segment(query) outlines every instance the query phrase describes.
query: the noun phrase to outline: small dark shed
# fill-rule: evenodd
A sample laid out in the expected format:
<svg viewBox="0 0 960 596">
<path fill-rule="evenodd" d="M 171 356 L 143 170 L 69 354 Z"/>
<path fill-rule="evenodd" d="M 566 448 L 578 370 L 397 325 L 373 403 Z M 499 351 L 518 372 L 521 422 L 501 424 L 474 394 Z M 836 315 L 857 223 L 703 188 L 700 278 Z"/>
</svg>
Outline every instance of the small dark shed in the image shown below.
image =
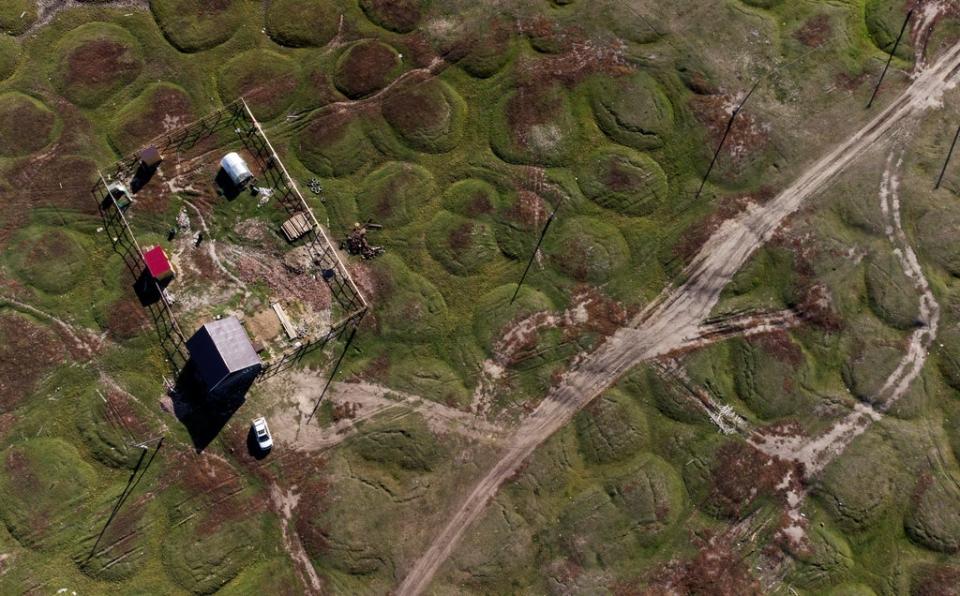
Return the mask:
<svg viewBox="0 0 960 596">
<path fill-rule="evenodd" d="M 186 343 L 199 377 L 209 394 L 218 394 L 226 391 L 241 381 L 251 382 L 262 371 L 262 362 L 241 323 L 234 315 L 203 325 Z"/>
</svg>

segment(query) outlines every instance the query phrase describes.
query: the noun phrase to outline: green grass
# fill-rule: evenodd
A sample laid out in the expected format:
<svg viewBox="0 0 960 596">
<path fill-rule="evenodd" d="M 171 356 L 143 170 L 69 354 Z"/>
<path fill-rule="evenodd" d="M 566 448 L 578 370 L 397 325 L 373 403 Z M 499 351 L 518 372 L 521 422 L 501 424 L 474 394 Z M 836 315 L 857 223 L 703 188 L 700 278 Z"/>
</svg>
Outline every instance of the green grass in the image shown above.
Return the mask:
<svg viewBox="0 0 960 596">
<path fill-rule="evenodd" d="M 582 451 L 586 460 L 597 463 L 610 463 L 624 460 L 634 455 L 645 447 L 649 438 L 646 419 L 632 407 L 628 398 L 620 392 L 609 391 L 576 416 L 575 423 Z"/>
<path fill-rule="evenodd" d="M 352 446 L 356 453 L 367 460 L 416 471 L 430 471 L 443 455 L 440 446 L 422 419 L 418 417 L 406 417 L 400 422 L 389 423 L 366 430 L 352 442 Z"/>
<path fill-rule="evenodd" d="M 490 133 L 491 146 L 496 155 L 508 163 L 556 166 L 566 165 L 572 160 L 575 148 L 582 147 L 580 124 L 574 114 L 570 98 L 561 85 L 555 84 L 544 88 L 520 88 L 505 95 L 497 105 Z"/>
<path fill-rule="evenodd" d="M 352 44 L 342 53 L 337 61 L 334 73 L 334 82 L 337 88 L 348 97 L 356 99 L 369 95 L 383 88 L 402 72 L 403 64 L 400 54 L 388 44 L 375 40 L 361 40 Z"/>
<path fill-rule="evenodd" d="M 865 0 L 865 20 L 867 29 L 871 38 L 878 48 L 888 53 L 891 51 L 904 22 L 906 15 L 904 4 L 895 0 Z M 913 51 L 908 30 L 903 37 L 896 53 L 897 57 L 908 61 L 913 59 Z"/>
<path fill-rule="evenodd" d="M 423 208 L 438 195 L 436 184 L 430 171 L 420 165 L 398 162 L 390 162 L 378 168 L 365 177 L 357 195 L 357 203 L 360 218 L 364 220 L 371 218 L 375 221 L 393 227 L 402 226 L 423 215 Z"/>
<path fill-rule="evenodd" d="M 14 73 L 20 60 L 21 50 L 19 43 L 12 37 L 4 35 L 0 35 L 0 81 L 7 79 Z"/>
<path fill-rule="evenodd" d="M 60 295 L 70 292 L 87 274 L 89 262 L 87 257 L 90 240 L 71 231 L 48 227 L 35 226 L 24 230 L 20 233 L 15 250 L 9 254 L 13 268 L 25 282 L 38 289 L 49 294 Z"/>
<path fill-rule="evenodd" d="M 426 233 L 426 244 L 431 255 L 444 266 L 446 270 L 455 275 L 468 275 L 476 273 L 493 260 L 498 254 L 497 244 L 492 227 L 488 224 L 441 210 L 432 219 Z"/>
<path fill-rule="evenodd" d="M 144 147 L 150 140 L 164 133 L 171 124 L 185 125 L 197 118 L 191 97 L 182 87 L 169 82 L 158 82 L 150 85 L 142 93 L 129 103 L 116 115 L 115 124 L 110 136 L 112 143 L 121 154 L 129 155 Z"/>
<path fill-rule="evenodd" d="M 934 551 L 953 554 L 960 551 L 960 489 L 955 476 L 920 479 L 917 496 L 905 519 L 905 528 L 909 537 L 918 544 Z"/>
<path fill-rule="evenodd" d="M 323 115 L 318 117 L 301 132 L 296 146 L 299 158 L 307 168 L 318 175 L 325 177 L 342 177 L 352 174 L 377 157 L 378 153 L 364 132 L 364 127 L 360 117 L 329 115 Z"/>
<path fill-rule="evenodd" d="M 591 101 L 595 117 L 600 128 L 614 141 L 642 150 L 661 148 L 674 129 L 674 108 L 662 87 L 650 74 L 639 72 L 625 77 L 598 77 L 592 82 Z"/>
<path fill-rule="evenodd" d="M 340 13 L 335 2 L 327 0 L 273 0 L 268 6 L 266 14 L 266 29 L 271 38 L 281 45 L 295 47 L 324 46 L 336 35 Z"/>
<path fill-rule="evenodd" d="M 57 115 L 41 102 L 31 97 L 18 92 L 0 93 L 0 157 L 13 157 L 27 155 L 45 147 L 53 141 L 60 130 L 61 123 Z"/>
<path fill-rule="evenodd" d="M 866 286 L 868 302 L 872 311 L 883 321 L 894 328 L 905 330 L 912 328 L 916 323 L 919 313 L 919 295 L 914 286 L 914 282 L 905 274 L 899 258 L 893 252 L 875 255 L 866 267 Z"/>
<path fill-rule="evenodd" d="M 437 78 L 428 81 L 413 80 L 392 90 L 385 99 L 381 108 L 384 117 L 396 134 L 411 148 L 428 153 L 443 153 L 451 150 L 459 144 L 462 137 L 467 108 L 465 100 L 450 86 Z"/>
<path fill-rule="evenodd" d="M 5 0 L 0 7 L 0 31 L 12 35 L 18 35 L 25 32 L 33 25 L 37 18 L 37 9 L 36 0 Z"/>
<path fill-rule="evenodd" d="M 219 84 L 220 95 L 224 103 L 228 103 L 239 97 L 243 96 L 257 120 L 268 121 L 280 115 L 293 101 L 295 92 L 299 85 L 299 68 L 292 59 L 272 51 L 262 50 L 252 50 L 235 56 L 220 69 Z"/>
<path fill-rule="evenodd" d="M 577 281 L 600 283 L 607 281 L 626 266 L 630 259 L 629 247 L 619 230 L 613 226 L 597 218 L 583 217 L 576 217 L 558 222 L 558 227 L 545 242 L 545 251 L 555 267 Z"/>
<path fill-rule="evenodd" d="M 191 0 L 150 0 L 150 8 L 163 34 L 174 47 L 183 52 L 191 53 L 210 49 L 219 45 L 231 38 L 243 19 L 242 2 L 195 2 Z"/>
<path fill-rule="evenodd" d="M 542 293 L 527 286 L 522 287 L 517 295 L 516 299 L 511 302 L 511 298 L 516 291 L 516 284 L 506 284 L 490 291 L 477 299 L 474 308 L 474 333 L 482 346 L 490 346 L 492 342 L 498 338 L 501 330 L 509 323 L 536 312 L 553 309 L 553 305 L 549 298 Z"/>
<path fill-rule="evenodd" d="M 659 164 L 646 154 L 632 152 L 626 148 L 599 150 L 587 156 L 577 167 L 578 184 L 586 196 L 600 205 L 621 214 L 640 216 L 649 215 L 659 207 L 668 197 L 668 184 L 666 176 Z"/>
</svg>

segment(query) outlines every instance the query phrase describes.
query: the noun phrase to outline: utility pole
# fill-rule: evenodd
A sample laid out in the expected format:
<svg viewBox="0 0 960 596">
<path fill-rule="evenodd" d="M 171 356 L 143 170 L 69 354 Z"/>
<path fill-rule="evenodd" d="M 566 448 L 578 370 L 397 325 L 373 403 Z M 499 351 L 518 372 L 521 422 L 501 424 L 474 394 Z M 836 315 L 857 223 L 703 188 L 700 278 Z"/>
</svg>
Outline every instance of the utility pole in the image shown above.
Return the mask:
<svg viewBox="0 0 960 596">
<path fill-rule="evenodd" d="M 762 79 L 758 79 L 744 98 L 734 110 L 728 122 L 719 144 L 708 167 L 708 169 L 702 180 L 694 199 L 695 202 L 701 194 L 730 132 L 737 116 L 756 89 Z"/>
<path fill-rule="evenodd" d="M 509 303 L 513 304 L 520 290 L 544 239 L 547 232 L 562 202 L 562 198 L 551 213 L 546 222 L 543 228 L 539 238 L 529 260 L 519 281 L 516 289 Z"/>
<path fill-rule="evenodd" d="M 934 189 L 939 189 L 950 161 L 956 145 L 960 136 L 960 127 L 958 127 L 957 131 L 954 137 L 949 150 L 942 169 L 935 186 Z"/>
</svg>

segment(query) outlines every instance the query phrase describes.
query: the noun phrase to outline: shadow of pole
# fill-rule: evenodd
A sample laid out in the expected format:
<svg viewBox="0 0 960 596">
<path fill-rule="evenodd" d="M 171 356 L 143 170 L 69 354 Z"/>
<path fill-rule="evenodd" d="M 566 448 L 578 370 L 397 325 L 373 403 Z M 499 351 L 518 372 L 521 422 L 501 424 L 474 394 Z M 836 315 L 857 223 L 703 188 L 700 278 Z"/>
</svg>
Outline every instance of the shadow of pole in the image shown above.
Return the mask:
<svg viewBox="0 0 960 596">
<path fill-rule="evenodd" d="M 307 418 L 306 423 L 310 422 L 318 409 L 329 387 L 332 383 L 348 351 L 357 332 L 357 326 L 354 325 L 341 353 L 333 368 L 315 405 L 310 414 Z"/>
<path fill-rule="evenodd" d="M 84 562 L 88 562 L 96 553 L 98 547 L 110 524 L 116 516 L 122 506 L 133 491 L 143 478 L 159 451 L 165 438 L 161 437 L 157 444 L 153 453 L 140 474 L 139 478 L 136 478 L 148 450 L 146 447 L 142 448 L 140 456 L 136 465 L 128 480 L 127 484 L 117 501 L 96 540 L 90 552 Z"/>
</svg>

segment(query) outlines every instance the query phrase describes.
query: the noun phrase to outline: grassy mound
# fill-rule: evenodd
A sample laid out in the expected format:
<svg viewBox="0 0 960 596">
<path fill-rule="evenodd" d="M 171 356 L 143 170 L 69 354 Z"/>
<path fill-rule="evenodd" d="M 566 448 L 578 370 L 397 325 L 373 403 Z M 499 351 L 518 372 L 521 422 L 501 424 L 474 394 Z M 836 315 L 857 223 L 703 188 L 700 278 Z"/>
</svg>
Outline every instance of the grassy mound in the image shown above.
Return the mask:
<svg viewBox="0 0 960 596">
<path fill-rule="evenodd" d="M 399 467 L 406 470 L 423 471 L 430 471 L 441 457 L 440 446 L 422 418 L 416 415 L 412 415 L 373 429 L 366 430 L 353 441 L 352 445 L 357 454 L 367 460 Z"/>
<path fill-rule="evenodd" d="M 88 525 L 85 533 L 75 546 L 73 556 L 74 561 L 83 573 L 95 579 L 105 581 L 121 581 L 131 578 L 139 572 L 154 554 L 154 546 L 148 529 L 159 520 L 150 511 L 151 500 L 133 497 L 126 501 L 109 524 L 104 527 L 105 519 L 93 518 L 97 521 Z M 109 500 L 101 503 L 97 509 L 108 515 L 119 499 L 125 483 L 117 486 Z"/>
<path fill-rule="evenodd" d="M 885 52 L 890 52 L 903 25 L 907 10 L 905 3 L 899 0 L 867 0 L 865 4 L 865 17 L 866 27 L 870 37 L 876 46 Z M 913 51 L 908 30 L 904 35 L 895 55 L 904 60 L 913 60 Z"/>
<path fill-rule="evenodd" d="M 645 418 L 629 406 L 629 398 L 618 392 L 610 391 L 592 402 L 588 407 L 578 414 L 574 420 L 582 452 L 586 460 L 601 464 L 622 461 L 642 450 L 648 442 L 649 434 Z"/>
<path fill-rule="evenodd" d="M 535 552 L 531 525 L 520 515 L 508 506 L 492 503 L 464 538 L 462 545 L 452 557 L 452 582 L 461 593 L 496 594 L 517 593 L 517 578 L 535 566 Z"/>
<path fill-rule="evenodd" d="M 334 73 L 334 85 L 348 97 L 356 99 L 369 95 L 381 89 L 396 78 L 402 70 L 402 60 L 398 52 L 390 46 L 379 41 L 367 39 L 358 41 L 349 46 L 337 60 Z"/>
<path fill-rule="evenodd" d="M 401 360 L 391 366 L 389 376 L 389 385 L 403 391 L 453 407 L 459 407 L 467 405 L 471 396 L 465 387 L 462 379 L 452 367 L 442 361 L 430 358 L 420 357 L 410 357 Z"/>
<path fill-rule="evenodd" d="M 60 92 L 73 103 L 86 107 L 98 106 L 135 80 L 140 74 L 144 65 L 140 43 L 126 30 L 114 24 L 96 22 L 83 25 L 67 33 L 55 47 L 60 56 L 53 80 Z"/>
<path fill-rule="evenodd" d="M 797 566 L 788 576 L 790 582 L 806 589 L 815 590 L 824 588 L 834 584 L 845 576 L 853 564 L 853 556 L 850 546 L 843 537 L 822 526 L 813 526 L 812 530 L 807 532 L 807 544 L 802 548 L 790 548 L 790 552 L 797 562 Z"/>
<path fill-rule="evenodd" d="M 12 35 L 18 35 L 24 33 L 35 23 L 38 16 L 36 0 L 4 0 L 0 5 L 0 31 Z"/>
<path fill-rule="evenodd" d="M 850 355 L 844 364 L 841 372 L 844 380 L 851 392 L 861 400 L 872 402 L 878 398 L 878 393 L 890 374 L 896 367 L 903 356 L 901 346 L 884 344 L 876 341 L 858 342 L 854 347 Z"/>
<path fill-rule="evenodd" d="M 216 593 L 220 596 L 248 596 L 252 594 L 271 594 L 284 595 L 291 594 L 292 586 L 297 586 L 299 581 L 290 560 L 285 557 L 277 557 L 263 562 L 259 562 L 247 568 L 237 577 Z"/>
<path fill-rule="evenodd" d="M 377 221 L 393 227 L 401 226 L 411 222 L 438 193 L 433 177 L 430 172 L 421 166 L 409 163 L 397 162 L 389 162 L 372 172 L 363 181 L 357 197 L 360 218 L 373 218 Z"/>
<path fill-rule="evenodd" d="M 678 383 L 668 381 L 650 367 L 626 377 L 623 387 L 635 397 L 642 399 L 649 395 L 653 398 L 654 404 L 659 411 L 667 417 L 680 422 L 691 423 L 697 423 L 705 421 L 705 413 L 694 397 Z"/>
<path fill-rule="evenodd" d="M 113 144 L 122 154 L 129 154 L 145 146 L 150 140 L 163 133 L 170 127 L 183 126 L 195 120 L 196 116 L 192 100 L 186 91 L 173 83 L 162 82 L 152 84 L 143 91 L 136 99 L 125 106 L 116 117 L 115 124 L 110 135 Z"/>
<path fill-rule="evenodd" d="M 590 487 L 574 497 L 561 513 L 551 542 L 556 542 L 569 558 L 580 567 L 595 567 L 610 565 L 614 562 L 623 558 L 636 547 L 637 537 L 631 530 L 631 520 L 614 503 L 609 494 L 597 487 Z"/>
<path fill-rule="evenodd" d="M 627 472 L 608 481 L 606 485 L 606 491 L 611 497 L 613 501 L 629 518 L 633 522 L 635 530 L 644 542 L 650 542 L 676 522 L 683 508 L 683 486 L 679 475 L 671 465 L 659 457 L 648 455 L 643 457 L 639 463 L 630 467 Z"/>
<path fill-rule="evenodd" d="M 136 467 L 142 450 L 128 445 L 132 437 L 140 439 L 148 436 L 153 436 L 154 427 L 147 422 L 150 418 L 147 409 L 138 401 L 108 390 L 103 398 L 91 391 L 76 422 L 79 433 L 87 447 L 96 459 L 107 466 L 131 469 Z"/>
<path fill-rule="evenodd" d="M 33 394 L 39 381 L 55 366 L 63 361 L 69 353 L 61 340 L 47 327 L 40 324 L 33 320 L 4 308 L 0 313 L 0 390 L 0 412 L 10 412 L 25 398 Z"/>
<path fill-rule="evenodd" d="M 577 281 L 599 283 L 607 281 L 618 271 L 628 264 L 630 259 L 629 248 L 623 236 L 616 227 L 591 217 L 578 216 L 558 222 L 558 229 L 551 232 L 544 243 L 545 250 L 554 266 Z"/>
<path fill-rule="evenodd" d="M 777 6 L 782 3 L 783 0 L 742 0 L 746 5 L 761 8 L 769 9 Z"/>
<path fill-rule="evenodd" d="M 911 279 L 907 277 L 897 256 L 891 253 L 872 256 L 866 270 L 866 283 L 868 302 L 872 311 L 887 324 L 899 329 L 908 329 L 915 326 L 919 312 L 919 297 Z"/>
<path fill-rule="evenodd" d="M 924 233 L 919 235 L 918 241 L 924 255 L 942 267 L 954 277 L 960 277 L 960 244 L 953 241 L 956 231 L 960 226 L 960 212 L 952 209 L 932 209 L 920 217 L 916 225 L 918 229 L 924 230 Z"/>
<path fill-rule="evenodd" d="M 955 553 L 960 551 L 960 490 L 953 479 L 943 478 L 922 479 L 911 509 L 905 519 L 905 528 L 908 535 L 914 542 L 935 551 L 947 553 Z"/>
<path fill-rule="evenodd" d="M 598 78 L 593 84 L 591 90 L 591 102 L 595 118 L 599 126 L 610 138 L 619 143 L 643 150 L 658 148 L 663 145 L 667 136 L 673 131 L 674 115 L 672 104 L 657 81 L 644 72 L 639 72 L 627 77 L 608 77 Z"/>
<path fill-rule="evenodd" d="M 579 144 L 579 124 L 573 113 L 572 105 L 565 89 L 559 83 L 543 87 L 521 87 L 506 95 L 497 106 L 496 116 L 491 126 L 491 147 L 500 158 L 510 163 L 559 166 L 566 165 L 572 158 Z"/>
<path fill-rule="evenodd" d="M 876 592 L 866 585 L 858 583 L 845 583 L 835 587 L 828 592 L 827 591 L 828 596 L 876 596 Z"/>
<path fill-rule="evenodd" d="M 412 32 L 420 21 L 425 0 L 360 0 L 360 6 L 368 18 L 377 25 L 388 30 L 400 33 Z"/>
<path fill-rule="evenodd" d="M 88 240 L 64 229 L 34 226 L 21 230 L 10 256 L 12 266 L 20 278 L 29 285 L 49 294 L 60 295 L 68 292 L 86 276 L 88 263 Z"/>
<path fill-rule="evenodd" d="M 384 336 L 404 339 L 409 341 L 418 338 L 428 338 L 437 334 L 447 314 L 447 306 L 443 297 L 433 284 L 420 274 L 410 270 L 399 257 L 388 253 L 374 262 L 371 266 L 377 283 L 376 308 L 375 313 L 380 332 Z"/>
<path fill-rule="evenodd" d="M 539 195 L 526 191 L 519 191 L 503 202 L 496 211 L 495 228 L 498 243 L 502 252 L 507 256 L 515 259 L 528 258 L 534 247 L 552 209 Z"/>
<path fill-rule="evenodd" d="M 604 149 L 596 151 L 578 164 L 578 184 L 585 195 L 600 205 L 622 214 L 642 216 L 648 215 L 666 200 L 668 192 L 667 178 L 659 164 L 647 155 L 633 152 L 627 149 Z"/>
<path fill-rule="evenodd" d="M 492 227 L 488 224 L 451 213 L 442 209 L 434 216 L 426 233 L 426 244 L 431 256 L 441 263 L 447 271 L 456 275 L 469 275 L 475 273 L 496 257 L 499 252 Z"/>
<path fill-rule="evenodd" d="M 466 102 L 454 89 L 441 80 L 434 78 L 426 81 L 422 79 L 405 81 L 395 89 L 391 89 L 382 105 L 383 116 L 397 135 L 408 145 L 417 150 L 429 153 L 443 153 L 456 147 L 463 135 L 463 128 L 467 109 Z"/>
<path fill-rule="evenodd" d="M 477 78 L 489 78 L 501 70 L 511 58 L 514 53 L 513 32 L 508 24 L 504 20 L 495 19 L 492 23 L 488 23 L 472 42 L 469 50 L 463 58 L 458 62 L 459 66 L 469 74 Z"/>
<path fill-rule="evenodd" d="M 474 327 L 475 333 L 482 346 L 488 347 L 501 336 L 501 331 L 511 322 L 525 317 L 535 312 L 553 310 L 553 305 L 547 296 L 527 286 L 522 287 L 515 300 L 511 305 L 510 300 L 516 290 L 516 284 L 505 284 L 485 294 L 479 298 L 474 309 Z"/>
<path fill-rule="evenodd" d="M 323 177 L 338 177 L 350 175 L 374 159 L 377 154 L 375 149 L 365 133 L 360 118 L 346 113 L 320 115 L 301 132 L 296 146 L 300 160 L 311 171 Z"/>
<path fill-rule="evenodd" d="M 251 50 L 233 57 L 219 72 L 219 92 L 224 103 L 229 103 L 242 95 L 257 119 L 267 121 L 279 116 L 292 103 L 294 92 L 299 84 L 298 66 L 294 61 L 278 53 L 266 50 Z"/>
<path fill-rule="evenodd" d="M 292 47 L 319 46 L 325 45 L 337 34 L 340 12 L 329 0 L 272 0 L 267 8 L 266 17 L 266 29 L 269 36 L 280 45 Z"/>
<path fill-rule="evenodd" d="M 939 565 L 923 564 L 916 567 L 912 572 L 910 592 L 911 596 L 960 596 L 960 566 L 943 564 Z"/>
<path fill-rule="evenodd" d="M 960 326 L 953 324 L 949 324 L 943 326 L 937 338 L 939 346 L 942 346 L 938 352 L 938 360 L 939 370 L 948 384 L 955 389 L 960 390 Z"/>
<path fill-rule="evenodd" d="M 480 179 L 465 179 L 456 182 L 449 186 L 443 193 L 443 205 L 447 210 L 472 218 L 482 218 L 491 214 L 500 203 L 500 197 L 498 191 L 490 184 Z"/>
<path fill-rule="evenodd" d="M 0 453 L 0 498 L 4 504 L 0 511 L 0 515 L 11 534 L 24 545 L 33 548 L 44 548 L 54 541 L 69 542 L 69 524 L 61 525 L 67 517 L 85 504 L 97 479 L 91 466 L 84 462 L 75 448 L 61 439 L 37 438 L 17 444 Z"/>
<path fill-rule="evenodd" d="M 158 25 L 166 38 L 174 47 L 183 52 L 195 52 L 212 48 L 230 39 L 242 21 L 242 3 L 231 0 L 207 0 L 200 2 L 193 0 L 150 0 L 150 8 Z"/>
<path fill-rule="evenodd" d="M 816 494 L 836 521 L 840 529 L 846 532 L 856 532 L 866 530 L 872 527 L 887 514 L 899 487 L 905 486 L 904 474 L 896 469 L 900 458 L 874 433 L 868 433 L 855 440 L 840 458 L 836 459 L 824 469 Z"/>
<path fill-rule="evenodd" d="M 20 58 L 20 44 L 12 37 L 0 34 L 0 81 L 7 79 L 14 73 Z"/>
<path fill-rule="evenodd" d="M 58 127 L 58 120 L 55 114 L 39 101 L 18 92 L 8 92 L 0 95 L 0 157 L 13 157 L 25 155 L 38 151 L 53 141 Z"/>
<path fill-rule="evenodd" d="M 802 368 L 805 359 L 800 347 L 787 333 L 759 336 L 750 340 L 736 340 L 732 352 L 735 386 L 738 394 L 751 410 L 764 420 L 774 420 L 786 417 L 806 410 L 814 405 L 813 400 L 800 386 Z"/>
<path fill-rule="evenodd" d="M 213 504 L 206 512 L 172 529 L 167 535 L 163 543 L 163 556 L 164 566 L 179 586 L 197 594 L 213 593 L 236 576 L 254 561 L 264 540 L 265 526 L 265 517 L 257 514 L 226 520 L 218 519 L 218 504 Z"/>
</svg>

